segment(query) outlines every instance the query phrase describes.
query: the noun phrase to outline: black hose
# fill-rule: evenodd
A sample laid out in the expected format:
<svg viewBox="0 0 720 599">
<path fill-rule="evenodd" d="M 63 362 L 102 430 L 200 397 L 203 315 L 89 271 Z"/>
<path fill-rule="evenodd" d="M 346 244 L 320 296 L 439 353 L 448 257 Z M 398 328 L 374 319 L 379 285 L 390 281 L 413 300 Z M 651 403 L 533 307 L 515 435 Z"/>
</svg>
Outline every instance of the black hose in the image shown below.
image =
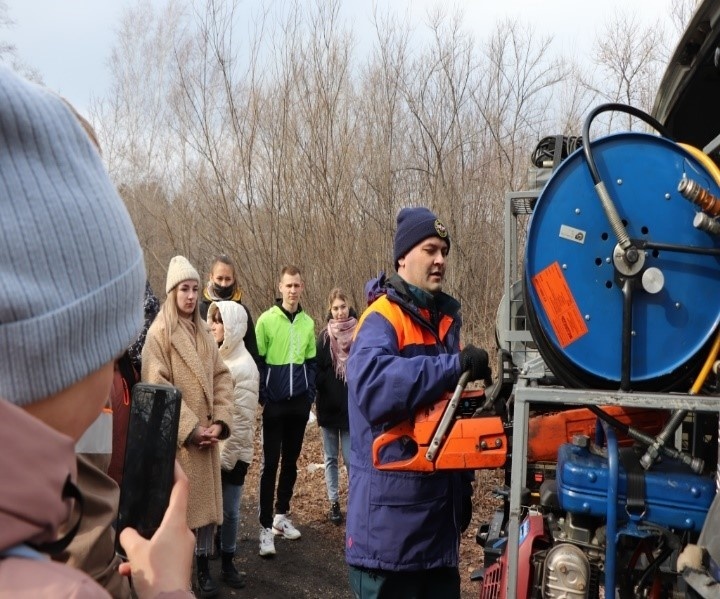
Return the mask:
<svg viewBox="0 0 720 599">
<path fill-rule="evenodd" d="M 673 551 L 668 545 L 662 549 L 658 555 L 646 568 L 635 586 L 635 590 L 638 591 L 644 587 L 647 583 L 647 580 L 657 569 L 670 555 Z"/>
<path fill-rule="evenodd" d="M 629 426 L 605 412 L 597 406 L 587 404 L 587 408 L 599 418 L 618 430 L 626 436 L 641 443 L 647 447 L 655 446 L 656 439 L 638 429 Z M 690 454 L 667 446 L 662 442 L 658 444 L 657 451 L 688 466 L 692 471 L 699 474 L 703 471 L 704 463 L 702 459 L 694 457 Z M 672 426 L 666 425 L 665 430 L 669 430 Z M 678 414 L 676 411 L 672 418 L 677 418 Z"/>
<path fill-rule="evenodd" d="M 630 436 L 630 427 L 607 413 L 597 406 L 589 404 L 586 407 L 599 418 L 614 428 L 618 430 L 626 436 Z"/>
<path fill-rule="evenodd" d="M 669 139 L 673 139 L 667 129 L 655 119 L 646 113 L 634 107 L 617 103 L 607 103 L 599 106 L 592 110 L 586 118 L 583 125 L 582 136 L 583 142 L 583 150 L 593 182 L 596 186 L 601 180 L 594 159 L 592 155 L 589 130 L 592 122 L 596 116 L 604 112 L 613 111 L 624 112 L 636 117 L 647 123 L 663 136 Z"/>
</svg>

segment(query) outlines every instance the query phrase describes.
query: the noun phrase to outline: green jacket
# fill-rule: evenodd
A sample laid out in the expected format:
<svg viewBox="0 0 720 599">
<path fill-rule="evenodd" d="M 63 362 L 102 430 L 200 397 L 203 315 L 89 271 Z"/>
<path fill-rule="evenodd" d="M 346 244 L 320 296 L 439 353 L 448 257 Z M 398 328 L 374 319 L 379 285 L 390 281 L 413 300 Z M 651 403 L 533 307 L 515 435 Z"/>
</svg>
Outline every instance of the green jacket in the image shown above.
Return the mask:
<svg viewBox="0 0 720 599">
<path fill-rule="evenodd" d="M 255 329 L 259 356 L 261 360 L 260 369 L 260 402 L 263 406 L 268 402 L 277 403 L 304 396 L 311 402 L 315 399 L 315 367 L 316 346 L 313 320 L 299 307 L 295 314 L 291 315 L 277 304 L 259 316 Z"/>
</svg>

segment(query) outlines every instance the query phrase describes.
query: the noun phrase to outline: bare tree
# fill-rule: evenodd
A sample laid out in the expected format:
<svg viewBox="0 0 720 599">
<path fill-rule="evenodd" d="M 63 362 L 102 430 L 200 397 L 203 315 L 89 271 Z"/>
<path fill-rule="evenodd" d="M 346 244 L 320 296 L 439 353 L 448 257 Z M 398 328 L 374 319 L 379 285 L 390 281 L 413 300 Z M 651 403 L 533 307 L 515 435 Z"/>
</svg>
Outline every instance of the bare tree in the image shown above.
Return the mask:
<svg viewBox="0 0 720 599">
<path fill-rule="evenodd" d="M 645 27 L 641 25 L 637 15 L 626 12 L 616 12 L 603 29 L 594 46 L 593 61 L 597 68 L 592 82 L 588 82 L 588 86 L 604 101 L 622 103 L 633 106 L 647 112 L 651 110 L 655 92 L 658 86 L 664 66 L 669 56 L 667 37 L 663 28 L 658 21 Z M 635 119 L 627 114 L 608 113 L 607 118 L 601 121 L 607 131 L 619 128 L 632 130 Z"/>
<path fill-rule="evenodd" d="M 173 162 L 172 124 L 169 120 L 168 98 L 173 80 L 173 60 L 182 42 L 182 34 L 187 25 L 187 7 L 179 0 L 171 0 L 159 13 L 148 0 L 142 0 L 123 12 L 117 31 L 118 44 L 112 49 L 109 61 L 111 83 L 106 97 L 97 99 L 91 104 L 91 116 L 98 132 L 105 156 L 113 177 L 127 185 L 150 180 L 163 181 L 172 170 Z"/>
<path fill-rule="evenodd" d="M 683 33 L 701 0 L 678 0 L 670 4 L 670 20 L 676 35 L 679 36 Z"/>
<path fill-rule="evenodd" d="M 14 60 L 17 54 L 17 49 L 15 45 L 6 41 L 0 41 L 0 60 L 6 62 Z M 10 18 L 7 4 L 4 0 L 0 0 L 0 30 L 11 29 L 15 24 L 14 20 Z"/>
<path fill-rule="evenodd" d="M 118 26 L 116 42 L 109 60 L 111 82 L 107 96 L 93 100 L 90 112 L 108 168 L 127 202 L 146 253 L 149 274 L 154 288 L 161 288 L 165 270 L 172 254 L 183 250 L 183 231 L 176 225 L 188 223 L 187 207 L 173 201 L 173 192 L 180 184 L 175 167 L 182 162 L 182 149 L 174 142 L 167 101 L 172 82 L 172 60 L 187 25 L 187 7 L 179 1 L 171 0 L 159 13 L 147 0 L 142 0 L 124 11 Z"/>
<path fill-rule="evenodd" d="M 553 112 L 553 120 L 556 124 L 554 129 L 548 129 L 548 133 L 561 134 L 575 136 L 580 136 L 584 119 L 593 107 L 601 102 L 599 91 L 584 83 L 590 79 L 590 75 L 586 74 L 587 69 L 570 57 L 566 64 L 566 76 L 559 84 L 553 98 L 552 104 L 555 108 Z"/>
<path fill-rule="evenodd" d="M 16 45 L 8 41 L 3 40 L 0 36 L 0 64 L 5 64 L 25 77 L 35 82 L 42 83 L 42 77 L 39 71 L 34 67 L 28 64 L 19 54 Z M 0 0 L 0 32 L 4 30 L 11 30 L 16 24 L 15 20 L 11 18 L 6 0 Z"/>
<path fill-rule="evenodd" d="M 360 150 L 357 157 L 356 174 L 352 192 L 357 206 L 354 222 L 364 234 L 361 238 L 356 269 L 362 277 L 369 278 L 383 271 L 389 272 L 392 268 L 392 238 L 388 234 L 401 203 L 408 201 L 409 193 L 405 186 L 407 163 L 405 138 L 410 127 L 401 85 L 408 77 L 410 54 L 410 32 L 408 26 L 400 22 L 398 17 L 389 13 L 380 13 L 376 6 L 373 19 L 376 38 L 374 46 L 361 73 L 356 101 L 357 117 L 361 123 L 357 136 Z"/>
<path fill-rule="evenodd" d="M 307 285 L 306 308 L 317 317 L 323 314 L 326 291 L 339 284 L 348 290 L 359 308 L 364 304 L 363 283 L 381 270 L 392 271 L 392 231 L 398 209 L 408 205 L 428 205 L 444 219 L 452 234 L 452 258 L 447 275 L 447 288 L 463 302 L 466 339 L 492 347 L 496 308 L 502 291 L 503 201 L 506 191 L 525 187 L 531 151 L 542 136 L 576 128 L 591 105 L 600 98 L 645 99 L 637 86 L 649 86 L 661 39 L 638 58 L 635 46 L 603 38 L 601 61 L 589 76 L 571 61 L 553 55 L 551 38 L 542 38 L 520 20 L 499 22 L 489 38 L 478 42 L 465 30 L 462 13 L 430 10 L 421 43 L 413 39 L 407 22 L 389 12 L 374 14 L 375 40 L 370 52 L 358 61 L 353 30 L 340 20 L 340 0 L 263 5 L 248 19 L 241 0 L 171 1 L 160 13 L 144 0 L 123 15 L 110 65 L 113 82 L 109 95 L 97 103 L 94 116 L 109 165 L 134 218 L 147 257 L 153 285 L 161 284 L 170 255 L 181 251 L 203 270 L 218 251 L 230 254 L 237 261 L 250 309 L 263 310 L 275 296 L 278 270 L 285 263 L 297 263 L 304 271 Z M 611 88 L 589 83 L 602 70 Z M 642 31 L 627 24 L 628 44 Z"/>
<path fill-rule="evenodd" d="M 569 68 L 564 62 L 554 58 L 550 50 L 553 38 L 538 38 L 532 28 L 516 20 L 500 22 L 484 48 L 486 71 L 483 78 L 484 84 L 477 98 L 477 104 L 494 142 L 493 170 L 500 179 L 500 190 L 516 189 L 525 180 L 520 169 L 526 166 L 530 148 L 539 137 L 546 134 L 552 113 L 548 108 L 552 103 L 554 89 L 568 77 Z"/>
</svg>

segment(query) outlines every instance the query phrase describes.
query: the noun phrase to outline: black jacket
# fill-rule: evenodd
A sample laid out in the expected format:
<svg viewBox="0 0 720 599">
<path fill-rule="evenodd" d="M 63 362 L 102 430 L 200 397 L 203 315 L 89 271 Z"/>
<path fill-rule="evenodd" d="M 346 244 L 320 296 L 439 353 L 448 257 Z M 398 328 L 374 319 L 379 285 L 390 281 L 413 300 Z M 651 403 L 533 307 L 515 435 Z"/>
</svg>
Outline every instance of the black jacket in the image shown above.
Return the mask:
<svg viewBox="0 0 720 599">
<path fill-rule="evenodd" d="M 326 333 L 328 328 L 324 328 L 317 337 L 316 372 L 316 413 L 319 426 L 334 429 L 349 430 L 348 413 L 348 388 L 346 383 L 337 377 L 333 366 L 329 339 Z"/>
</svg>

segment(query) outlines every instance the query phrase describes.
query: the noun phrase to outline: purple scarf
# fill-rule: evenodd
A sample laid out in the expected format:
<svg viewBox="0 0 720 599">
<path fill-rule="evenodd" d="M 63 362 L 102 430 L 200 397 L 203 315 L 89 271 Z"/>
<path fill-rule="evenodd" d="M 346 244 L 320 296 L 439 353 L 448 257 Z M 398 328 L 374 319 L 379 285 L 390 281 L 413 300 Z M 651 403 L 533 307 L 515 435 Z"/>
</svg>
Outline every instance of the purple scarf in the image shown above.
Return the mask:
<svg viewBox="0 0 720 599">
<path fill-rule="evenodd" d="M 355 329 L 357 324 L 357 319 L 352 317 L 342 320 L 329 319 L 326 334 L 329 339 L 331 356 L 336 375 L 341 380 L 345 382 L 346 364 Z"/>
</svg>

